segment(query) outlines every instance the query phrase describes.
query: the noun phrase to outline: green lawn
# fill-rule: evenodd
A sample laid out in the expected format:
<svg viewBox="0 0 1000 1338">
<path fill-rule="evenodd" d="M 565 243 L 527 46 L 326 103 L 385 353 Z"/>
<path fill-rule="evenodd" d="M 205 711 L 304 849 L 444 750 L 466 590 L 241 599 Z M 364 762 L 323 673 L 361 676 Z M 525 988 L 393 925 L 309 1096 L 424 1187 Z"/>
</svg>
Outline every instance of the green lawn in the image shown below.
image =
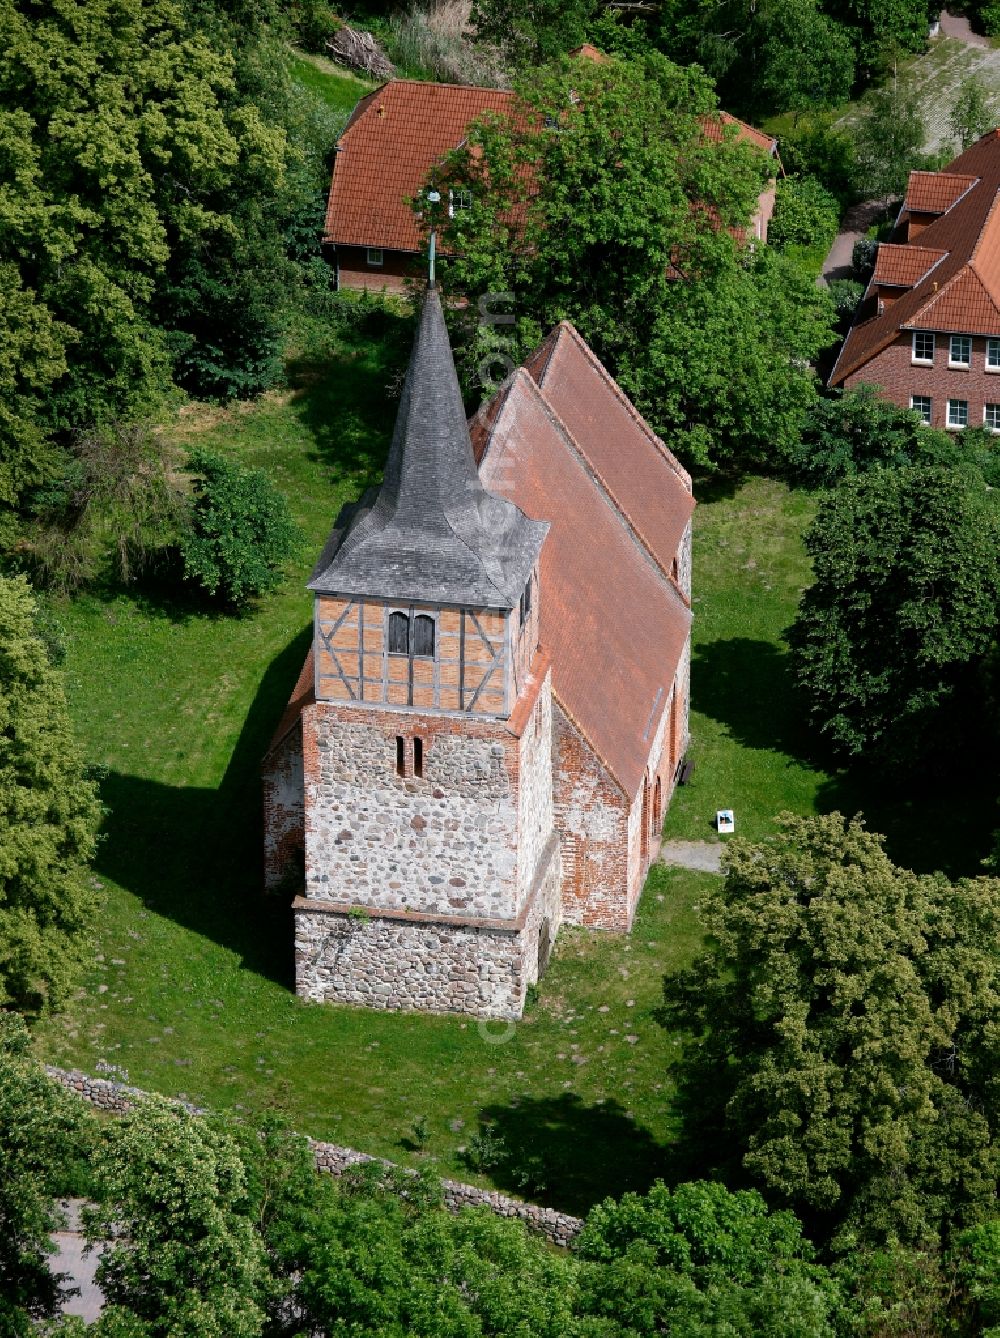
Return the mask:
<svg viewBox="0 0 1000 1338">
<path fill-rule="evenodd" d="M 359 77 L 321 56 L 296 51 L 291 53 L 290 60 L 293 77 L 302 85 L 318 95 L 334 110 L 350 114 L 359 99 L 372 90 L 374 84 Z"/>
</svg>

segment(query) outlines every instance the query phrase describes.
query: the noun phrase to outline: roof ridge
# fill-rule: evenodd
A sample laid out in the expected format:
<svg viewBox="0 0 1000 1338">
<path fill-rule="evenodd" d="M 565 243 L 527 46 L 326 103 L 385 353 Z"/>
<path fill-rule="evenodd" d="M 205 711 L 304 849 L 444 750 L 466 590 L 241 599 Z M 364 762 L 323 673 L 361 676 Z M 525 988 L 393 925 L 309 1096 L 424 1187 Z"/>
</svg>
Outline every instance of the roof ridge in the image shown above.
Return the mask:
<svg viewBox="0 0 1000 1338">
<path fill-rule="evenodd" d="M 511 89 L 505 89 L 490 85 L 480 85 L 469 83 L 455 83 L 446 81 L 426 80 L 411 78 L 392 78 L 377 87 L 373 92 L 377 92 L 391 85 L 404 85 L 417 86 L 425 88 L 442 88 L 459 90 L 498 93 L 507 97 L 516 97 L 516 92 Z"/>
<path fill-rule="evenodd" d="M 605 366 L 590 347 L 571 321 L 565 319 L 556 327 L 560 331 L 564 329 L 570 334 L 576 344 L 594 366 L 631 417 L 681 480 L 688 492 L 694 491 L 691 477 L 659 436 L 655 433 Z"/>
<path fill-rule="evenodd" d="M 581 465 L 596 481 L 617 515 L 622 519 L 633 540 L 671 589 L 678 590 L 671 575 L 657 557 L 641 534 L 633 518 L 602 474 L 587 457 L 574 435 L 545 394 L 543 390 L 523 367 L 515 370 L 511 380 L 516 381 L 519 373 L 523 373 L 533 392 L 539 399 L 546 413 L 565 437 Z M 690 608 L 688 602 L 681 596 L 684 607 Z"/>
</svg>

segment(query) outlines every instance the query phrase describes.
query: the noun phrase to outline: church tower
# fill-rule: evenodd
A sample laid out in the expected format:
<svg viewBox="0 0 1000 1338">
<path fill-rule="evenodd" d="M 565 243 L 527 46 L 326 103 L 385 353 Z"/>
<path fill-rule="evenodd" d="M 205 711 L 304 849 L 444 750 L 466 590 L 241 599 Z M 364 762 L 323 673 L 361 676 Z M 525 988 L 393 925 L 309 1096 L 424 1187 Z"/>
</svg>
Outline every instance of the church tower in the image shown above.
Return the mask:
<svg viewBox="0 0 1000 1338">
<path fill-rule="evenodd" d="M 475 461 L 439 296 L 432 287 L 424 299 L 382 487 L 342 513 L 308 584 L 314 595 L 314 700 L 302 710 L 302 782 L 306 889 L 294 902 L 297 992 L 306 997 L 395 1009 L 426 1009 L 507 1018 L 520 1016 L 527 988 L 543 968 L 560 919 L 560 856 L 553 820 L 551 677 L 547 656 L 539 646 L 539 555 L 549 527 L 483 487 Z"/>
</svg>

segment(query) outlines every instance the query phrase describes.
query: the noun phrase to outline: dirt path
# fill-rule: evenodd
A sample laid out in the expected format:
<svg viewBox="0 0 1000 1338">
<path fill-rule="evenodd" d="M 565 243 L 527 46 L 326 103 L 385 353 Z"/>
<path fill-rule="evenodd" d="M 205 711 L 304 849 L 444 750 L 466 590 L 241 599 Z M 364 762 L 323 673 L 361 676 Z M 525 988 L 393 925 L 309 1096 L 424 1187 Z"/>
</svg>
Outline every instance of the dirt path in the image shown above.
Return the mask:
<svg viewBox="0 0 1000 1338">
<path fill-rule="evenodd" d="M 686 868 L 704 872 L 721 873 L 721 857 L 724 847 L 722 843 L 714 843 L 699 841 L 673 841 L 663 843 L 660 852 L 660 859 L 664 864 Z"/>
<path fill-rule="evenodd" d="M 867 230 L 884 212 L 883 202 L 867 201 L 852 207 L 846 212 L 841 229 L 834 241 L 822 267 L 821 278 L 825 284 L 833 280 L 853 277 L 852 254 L 855 242 L 865 235 Z"/>
<path fill-rule="evenodd" d="M 989 39 L 972 31 L 969 21 L 966 17 L 951 14 L 943 10 L 940 16 L 940 31 L 943 36 L 953 38 L 960 41 L 969 46 L 986 48 L 990 47 Z"/>
</svg>

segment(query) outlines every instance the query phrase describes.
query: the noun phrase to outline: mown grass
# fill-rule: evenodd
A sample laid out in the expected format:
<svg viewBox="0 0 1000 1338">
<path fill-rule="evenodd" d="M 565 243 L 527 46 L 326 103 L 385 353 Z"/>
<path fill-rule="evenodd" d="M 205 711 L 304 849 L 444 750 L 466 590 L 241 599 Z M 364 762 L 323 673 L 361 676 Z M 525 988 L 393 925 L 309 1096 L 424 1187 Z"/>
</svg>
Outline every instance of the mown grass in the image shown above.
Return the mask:
<svg viewBox="0 0 1000 1338">
<path fill-rule="evenodd" d="M 333 110 L 349 114 L 360 98 L 370 92 L 375 85 L 350 72 L 322 56 L 296 51 L 289 54 L 292 75 L 301 85 L 320 97 Z"/>
</svg>

